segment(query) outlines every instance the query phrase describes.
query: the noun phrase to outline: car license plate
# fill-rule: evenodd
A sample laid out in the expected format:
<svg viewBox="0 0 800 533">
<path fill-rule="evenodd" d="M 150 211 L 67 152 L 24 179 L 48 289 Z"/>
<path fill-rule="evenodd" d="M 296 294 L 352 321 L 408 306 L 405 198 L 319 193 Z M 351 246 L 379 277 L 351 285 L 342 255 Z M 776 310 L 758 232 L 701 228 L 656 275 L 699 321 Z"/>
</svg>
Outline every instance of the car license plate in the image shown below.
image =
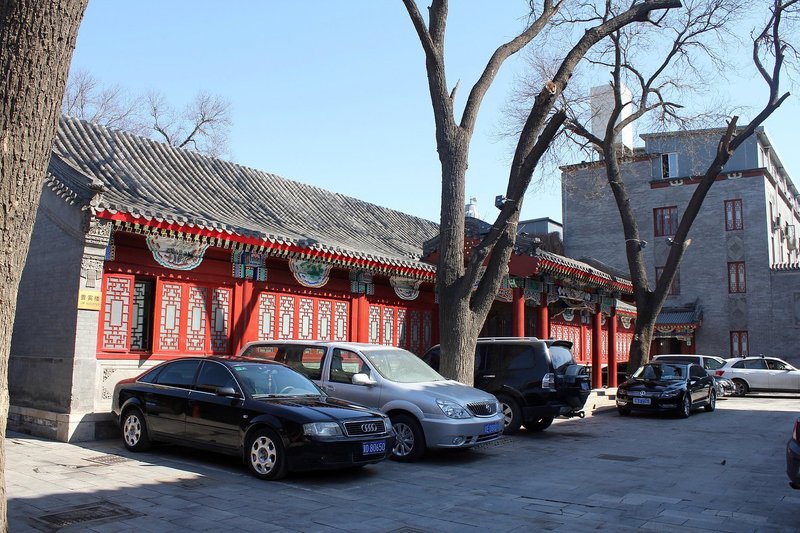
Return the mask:
<svg viewBox="0 0 800 533">
<path fill-rule="evenodd" d="M 581 385 L 581 389 L 584 390 L 588 390 L 589 388 L 589 384 L 585 382 L 582 382 Z"/>
<path fill-rule="evenodd" d="M 385 453 L 386 448 L 385 445 L 385 441 L 375 441 L 371 442 L 366 442 L 362 443 L 362 455 L 368 455 L 381 453 Z"/>
<path fill-rule="evenodd" d="M 649 398 L 633 398 L 633 403 L 639 405 L 650 405 L 651 403 L 651 399 Z"/>
<path fill-rule="evenodd" d="M 484 433 L 486 434 L 495 433 L 499 431 L 500 431 L 500 424 L 498 423 L 489 423 L 491 424 L 486 424 L 484 428 Z"/>
</svg>

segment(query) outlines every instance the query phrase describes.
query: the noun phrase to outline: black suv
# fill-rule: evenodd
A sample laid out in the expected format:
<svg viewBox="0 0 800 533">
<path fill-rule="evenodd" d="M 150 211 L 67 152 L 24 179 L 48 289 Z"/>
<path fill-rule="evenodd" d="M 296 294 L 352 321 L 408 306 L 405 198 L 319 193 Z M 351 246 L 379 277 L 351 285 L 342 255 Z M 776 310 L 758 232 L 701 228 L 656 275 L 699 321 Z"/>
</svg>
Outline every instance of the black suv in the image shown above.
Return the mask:
<svg viewBox="0 0 800 533">
<path fill-rule="evenodd" d="M 556 416 L 585 416 L 582 410 L 590 392 L 590 378 L 585 367 L 576 363 L 571 353 L 572 343 L 564 340 L 541 340 L 534 337 L 496 337 L 477 339 L 474 386 L 495 395 L 501 403 L 505 416 L 505 434 L 514 434 L 523 425 L 530 431 L 541 431 L 550 426 Z M 438 370 L 439 364 L 439 344 L 428 350 L 423 358 L 429 365 Z"/>
</svg>

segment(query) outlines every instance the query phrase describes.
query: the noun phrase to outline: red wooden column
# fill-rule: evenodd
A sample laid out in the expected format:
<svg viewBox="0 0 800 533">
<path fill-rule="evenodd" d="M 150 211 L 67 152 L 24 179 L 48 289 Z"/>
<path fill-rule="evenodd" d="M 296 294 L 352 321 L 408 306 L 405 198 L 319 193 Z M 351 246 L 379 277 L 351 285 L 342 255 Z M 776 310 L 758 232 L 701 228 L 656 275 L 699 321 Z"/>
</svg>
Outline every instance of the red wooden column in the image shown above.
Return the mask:
<svg viewBox="0 0 800 533">
<path fill-rule="evenodd" d="M 525 333 L 525 312 L 524 289 L 520 288 L 513 288 L 512 321 L 512 335 L 516 337 L 524 337 Z"/>
<path fill-rule="evenodd" d="M 602 370 L 601 353 L 602 349 L 601 345 L 602 341 L 602 314 L 598 303 L 597 308 L 592 317 L 591 336 L 592 334 L 592 351 L 591 355 L 592 369 L 592 388 L 597 389 L 602 388 Z"/>
<path fill-rule="evenodd" d="M 536 307 L 537 323 L 537 329 L 536 333 L 538 338 L 543 339 L 549 338 L 549 316 L 547 304 L 547 293 L 543 292 L 540 296 L 540 305 Z"/>
<path fill-rule="evenodd" d="M 616 307 L 612 306 L 608 320 L 609 325 L 608 330 L 608 382 L 607 387 L 612 388 L 617 387 L 617 324 Z"/>
<path fill-rule="evenodd" d="M 366 294 L 361 294 L 353 300 L 352 308 L 353 306 L 354 342 L 369 342 L 369 303 L 367 300 Z"/>
</svg>

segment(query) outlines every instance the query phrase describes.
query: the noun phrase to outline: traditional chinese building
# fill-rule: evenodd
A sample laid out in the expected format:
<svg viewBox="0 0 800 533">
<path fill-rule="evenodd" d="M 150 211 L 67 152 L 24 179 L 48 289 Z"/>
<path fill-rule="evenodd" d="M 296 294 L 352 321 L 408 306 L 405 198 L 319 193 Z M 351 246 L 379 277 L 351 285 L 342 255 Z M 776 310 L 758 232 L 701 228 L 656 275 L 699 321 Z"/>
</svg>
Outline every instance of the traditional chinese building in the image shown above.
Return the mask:
<svg viewBox="0 0 800 533">
<path fill-rule="evenodd" d="M 438 235 L 435 223 L 349 197 L 67 117 L 60 122 L 19 293 L 12 344 L 9 379 L 11 405 L 8 427 L 56 439 L 77 441 L 96 438 L 111 428 L 109 412 L 114 384 L 166 359 L 186 355 L 232 354 L 247 341 L 270 338 L 347 340 L 397 345 L 419 354 L 438 341 L 438 310 L 433 286 L 435 267 L 423 259 L 423 244 Z M 590 266 L 538 249 L 515 255 L 506 289 L 502 290 L 486 332 L 500 332 L 511 316 L 512 335 L 557 333 L 575 341 L 580 360 L 596 362 L 618 339 L 617 357 L 627 358 L 625 317 L 631 315 L 617 297 L 629 290 L 629 284 Z M 614 333 L 616 321 L 602 318 L 617 316 L 623 332 Z"/>
</svg>

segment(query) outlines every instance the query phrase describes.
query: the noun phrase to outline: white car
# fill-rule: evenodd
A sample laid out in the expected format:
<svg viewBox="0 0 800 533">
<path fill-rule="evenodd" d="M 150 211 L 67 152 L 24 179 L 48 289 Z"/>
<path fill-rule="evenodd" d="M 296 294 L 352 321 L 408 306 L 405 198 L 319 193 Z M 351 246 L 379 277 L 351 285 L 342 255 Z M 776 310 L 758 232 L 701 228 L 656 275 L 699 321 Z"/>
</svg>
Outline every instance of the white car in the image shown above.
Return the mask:
<svg viewBox="0 0 800 533">
<path fill-rule="evenodd" d="M 800 371 L 788 363 L 780 359 L 772 357 L 762 357 L 733 358 L 727 359 L 723 367 L 715 371 L 716 375 L 731 379 L 736 386 L 737 396 L 743 396 L 749 392 L 800 392 Z"/>
</svg>

